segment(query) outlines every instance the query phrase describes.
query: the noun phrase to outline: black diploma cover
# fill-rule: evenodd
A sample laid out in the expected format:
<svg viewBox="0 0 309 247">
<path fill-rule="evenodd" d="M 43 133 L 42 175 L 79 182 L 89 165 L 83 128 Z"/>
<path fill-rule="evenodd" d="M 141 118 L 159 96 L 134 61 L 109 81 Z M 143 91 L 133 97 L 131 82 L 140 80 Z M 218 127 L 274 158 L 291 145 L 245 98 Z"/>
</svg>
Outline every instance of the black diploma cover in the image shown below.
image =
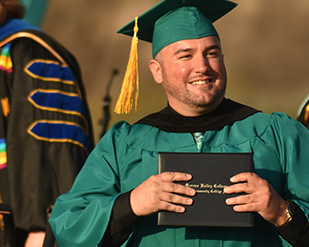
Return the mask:
<svg viewBox="0 0 309 247">
<path fill-rule="evenodd" d="M 164 153 L 159 153 L 159 174 L 166 171 L 183 172 L 188 173 L 193 176 L 191 180 L 187 182 L 178 182 L 181 184 L 195 189 L 197 193 L 193 198 L 194 202 L 191 206 L 185 206 L 186 210 L 184 213 L 177 213 L 166 211 L 160 211 L 158 214 L 158 225 L 165 226 L 206 226 L 229 227 L 252 227 L 254 223 L 253 217 L 253 213 L 249 212 L 235 212 L 232 207 L 226 204 L 225 200 L 230 197 L 234 197 L 240 194 L 224 194 L 222 189 L 232 184 L 229 180 L 232 176 L 242 172 L 248 172 L 253 171 L 253 158 L 251 153 Z"/>
</svg>

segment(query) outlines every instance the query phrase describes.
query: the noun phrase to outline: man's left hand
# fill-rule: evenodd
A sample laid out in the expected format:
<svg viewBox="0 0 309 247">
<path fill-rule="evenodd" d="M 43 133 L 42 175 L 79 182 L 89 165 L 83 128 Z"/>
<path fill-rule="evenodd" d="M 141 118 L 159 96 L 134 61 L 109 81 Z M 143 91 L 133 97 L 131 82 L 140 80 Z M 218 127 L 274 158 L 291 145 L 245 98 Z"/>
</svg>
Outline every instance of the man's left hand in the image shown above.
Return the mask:
<svg viewBox="0 0 309 247">
<path fill-rule="evenodd" d="M 287 221 L 287 217 L 286 213 L 287 203 L 282 197 L 280 197 L 273 187 L 264 179 L 263 179 L 256 174 L 248 172 L 250 173 L 241 173 L 234 176 L 229 180 L 234 184 L 230 186 L 225 188 L 224 193 L 228 194 L 237 193 L 245 193 L 245 195 L 238 196 L 229 198 L 225 201 L 227 205 L 234 205 L 233 209 L 237 212 L 256 212 L 260 214 L 263 218 L 273 224 L 282 225 Z"/>
</svg>

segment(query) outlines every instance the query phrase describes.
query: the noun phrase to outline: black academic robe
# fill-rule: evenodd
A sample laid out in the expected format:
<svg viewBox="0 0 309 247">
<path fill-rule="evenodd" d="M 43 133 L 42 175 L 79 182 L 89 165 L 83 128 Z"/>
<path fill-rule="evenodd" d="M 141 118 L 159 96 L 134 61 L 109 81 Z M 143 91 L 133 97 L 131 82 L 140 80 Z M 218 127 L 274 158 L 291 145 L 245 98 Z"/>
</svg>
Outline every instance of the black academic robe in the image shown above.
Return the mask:
<svg viewBox="0 0 309 247">
<path fill-rule="evenodd" d="M 79 65 L 73 55 L 53 39 L 40 30 L 21 20 L 11 20 L 0 26 L 0 50 L 1 54 L 0 67 L 0 95 L 1 99 L 0 122 L 0 188 L 2 201 L 12 206 L 16 228 L 26 231 L 37 230 L 45 230 L 47 223 L 47 208 L 53 204 L 58 196 L 68 191 L 90 152 L 93 148 L 92 127 Z"/>
</svg>

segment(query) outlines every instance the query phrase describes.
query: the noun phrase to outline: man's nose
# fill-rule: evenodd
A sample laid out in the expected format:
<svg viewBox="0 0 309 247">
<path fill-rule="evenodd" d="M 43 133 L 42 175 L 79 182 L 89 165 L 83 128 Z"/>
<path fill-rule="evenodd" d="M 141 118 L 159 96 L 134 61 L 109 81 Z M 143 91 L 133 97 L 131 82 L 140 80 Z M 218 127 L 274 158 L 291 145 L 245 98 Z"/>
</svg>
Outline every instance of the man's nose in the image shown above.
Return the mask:
<svg viewBox="0 0 309 247">
<path fill-rule="evenodd" d="M 206 72 L 209 68 L 209 62 L 207 58 L 203 55 L 200 55 L 196 57 L 195 62 L 195 68 L 196 72 L 202 73 L 206 73 Z"/>
</svg>

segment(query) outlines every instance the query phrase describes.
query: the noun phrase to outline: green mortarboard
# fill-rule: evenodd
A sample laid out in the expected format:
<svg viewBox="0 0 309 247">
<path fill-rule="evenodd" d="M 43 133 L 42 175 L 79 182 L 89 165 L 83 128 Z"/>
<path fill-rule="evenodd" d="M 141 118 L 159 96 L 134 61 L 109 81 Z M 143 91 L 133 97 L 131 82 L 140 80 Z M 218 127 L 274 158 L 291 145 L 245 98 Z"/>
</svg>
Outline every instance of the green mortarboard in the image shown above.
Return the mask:
<svg viewBox="0 0 309 247">
<path fill-rule="evenodd" d="M 214 35 L 218 37 L 218 35 L 212 23 L 220 18 L 234 8 L 238 4 L 225 0 L 164 0 L 143 14 L 138 17 L 138 26 L 139 30 L 138 34 L 138 38 L 145 41 L 152 42 L 153 46 L 153 58 L 163 48 L 168 45 L 177 41 L 188 39 L 194 39 Z M 133 29 L 135 22 L 134 20 L 116 32 L 131 36 L 135 35 Z"/>
</svg>

